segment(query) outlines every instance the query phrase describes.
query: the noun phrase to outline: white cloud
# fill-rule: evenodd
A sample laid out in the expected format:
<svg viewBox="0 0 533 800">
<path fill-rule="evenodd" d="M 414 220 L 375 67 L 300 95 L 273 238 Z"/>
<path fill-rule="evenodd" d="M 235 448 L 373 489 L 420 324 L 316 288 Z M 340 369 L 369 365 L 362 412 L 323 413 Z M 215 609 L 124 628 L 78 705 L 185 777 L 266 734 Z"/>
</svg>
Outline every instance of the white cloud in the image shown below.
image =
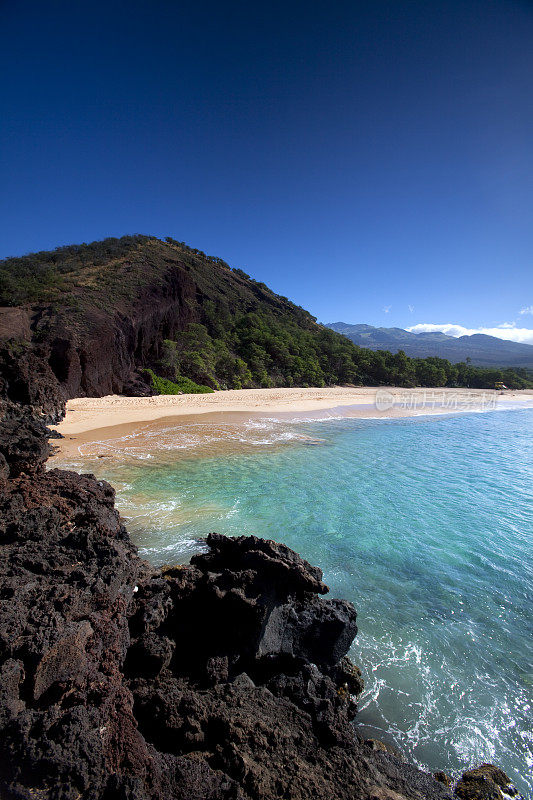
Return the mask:
<svg viewBox="0 0 533 800">
<path fill-rule="evenodd" d="M 495 327 L 468 328 L 458 324 L 448 323 L 439 324 L 427 323 L 421 323 L 407 328 L 406 330 L 414 333 L 431 332 L 435 332 L 439 331 L 454 337 L 477 334 L 484 334 L 506 340 L 529 344 L 533 344 L 533 329 L 515 327 L 514 323 L 505 322 Z"/>
<path fill-rule="evenodd" d="M 533 305 L 529 305 L 531 306 L 526 306 L 521 309 L 520 312 L 521 315 L 529 314 L 533 315 Z"/>
<path fill-rule="evenodd" d="M 383 309 L 384 313 L 389 313 L 391 309 L 392 306 L 390 305 L 386 306 L 384 306 Z"/>
</svg>

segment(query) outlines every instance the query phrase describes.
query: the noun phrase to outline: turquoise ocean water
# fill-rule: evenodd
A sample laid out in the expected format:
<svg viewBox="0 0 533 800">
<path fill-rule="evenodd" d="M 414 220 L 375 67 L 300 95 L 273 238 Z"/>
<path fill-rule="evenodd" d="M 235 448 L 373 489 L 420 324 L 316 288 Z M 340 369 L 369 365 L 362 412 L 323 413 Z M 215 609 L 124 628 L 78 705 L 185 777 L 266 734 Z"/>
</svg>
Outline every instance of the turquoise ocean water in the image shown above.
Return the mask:
<svg viewBox="0 0 533 800">
<path fill-rule="evenodd" d="M 363 669 L 366 685 L 357 720 L 366 734 L 394 743 L 408 758 L 429 769 L 443 769 L 451 773 L 490 760 L 502 767 L 527 797 L 533 794 L 531 713 L 533 685 L 531 641 L 533 498 L 532 409 L 446 416 L 383 420 L 344 419 L 333 414 L 319 420 L 256 419 L 241 426 L 218 424 L 212 432 L 213 452 L 194 453 L 200 431 L 193 425 L 170 424 L 151 433 L 148 425 L 137 445 L 130 435 L 120 458 L 95 458 L 96 449 L 88 450 L 69 465 L 107 479 L 117 487 L 119 505 L 142 555 L 157 564 L 183 562 L 202 547 L 196 540 L 214 530 L 230 535 L 255 534 L 284 542 L 322 570 L 332 595 L 352 600 L 358 611 L 359 633 L 350 656 Z M 119 456 L 124 441 L 105 444 Z M 220 443 L 227 440 L 236 444 L 221 456 Z M 210 428 L 201 425 L 204 439 Z"/>
</svg>

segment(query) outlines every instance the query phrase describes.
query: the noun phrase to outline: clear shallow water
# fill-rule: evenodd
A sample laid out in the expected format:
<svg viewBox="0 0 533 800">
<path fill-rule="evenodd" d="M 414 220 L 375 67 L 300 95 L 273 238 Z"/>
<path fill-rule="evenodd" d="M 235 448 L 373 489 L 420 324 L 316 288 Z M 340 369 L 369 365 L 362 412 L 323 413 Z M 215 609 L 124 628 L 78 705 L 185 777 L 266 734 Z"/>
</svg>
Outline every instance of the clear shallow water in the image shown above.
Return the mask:
<svg viewBox="0 0 533 800">
<path fill-rule="evenodd" d="M 533 792 L 531 716 L 533 677 L 531 669 L 531 601 L 533 589 L 531 550 L 533 527 L 533 409 L 480 414 L 395 420 L 330 419 L 295 423 L 267 420 L 251 423 L 236 439 L 248 446 L 226 454 L 184 457 L 181 445 L 192 432 L 167 427 L 162 450 L 146 439 L 121 463 L 86 455 L 76 461 L 76 468 L 108 479 L 117 487 L 119 504 L 142 555 L 159 564 L 186 561 L 199 547 L 196 539 L 214 530 L 231 535 L 254 534 L 283 541 L 322 569 L 332 594 L 355 602 L 360 630 L 350 656 L 363 668 L 366 684 L 357 722 L 366 726 L 366 734 L 389 740 L 420 765 L 453 773 L 486 760 L 501 766 L 525 794 Z"/>
</svg>

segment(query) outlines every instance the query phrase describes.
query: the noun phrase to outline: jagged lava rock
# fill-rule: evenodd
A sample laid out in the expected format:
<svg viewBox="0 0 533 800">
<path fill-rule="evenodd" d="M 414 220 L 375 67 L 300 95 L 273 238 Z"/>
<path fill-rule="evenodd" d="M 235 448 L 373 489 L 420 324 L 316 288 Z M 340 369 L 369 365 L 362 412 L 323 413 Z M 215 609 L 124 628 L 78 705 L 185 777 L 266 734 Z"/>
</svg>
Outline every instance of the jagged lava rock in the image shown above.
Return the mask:
<svg viewBox="0 0 533 800">
<path fill-rule="evenodd" d="M 0 400 L 0 454 L 5 464 L 5 476 L 16 477 L 23 472 L 30 474 L 40 470 L 51 453 L 51 447 L 48 441 L 49 434 L 43 420 L 36 416 L 30 408 L 18 405 Z"/>
</svg>

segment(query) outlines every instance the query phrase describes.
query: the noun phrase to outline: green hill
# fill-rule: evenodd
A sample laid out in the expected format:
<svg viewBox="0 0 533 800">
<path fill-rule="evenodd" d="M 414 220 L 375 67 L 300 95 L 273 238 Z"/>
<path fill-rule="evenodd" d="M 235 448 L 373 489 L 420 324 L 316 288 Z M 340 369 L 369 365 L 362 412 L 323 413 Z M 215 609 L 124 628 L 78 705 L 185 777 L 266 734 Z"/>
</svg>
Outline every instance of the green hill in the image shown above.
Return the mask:
<svg viewBox="0 0 533 800">
<path fill-rule="evenodd" d="M 137 393 L 149 382 L 157 391 L 205 391 L 210 389 L 282 386 L 320 386 L 336 384 L 369 384 L 493 386 L 498 379 L 518 388 L 529 385 L 526 373 L 512 370 L 478 370 L 466 364 L 453 365 L 441 358 L 411 359 L 401 353 L 376 352 L 355 346 L 349 339 L 321 325 L 308 312 L 218 258 L 211 257 L 178 241 L 138 235 L 67 247 L 0 261 L 0 337 L 5 342 L 1 362 L 4 395 L 31 398 L 47 392 L 63 399 L 80 395 L 97 396 L 114 392 Z"/>
</svg>

